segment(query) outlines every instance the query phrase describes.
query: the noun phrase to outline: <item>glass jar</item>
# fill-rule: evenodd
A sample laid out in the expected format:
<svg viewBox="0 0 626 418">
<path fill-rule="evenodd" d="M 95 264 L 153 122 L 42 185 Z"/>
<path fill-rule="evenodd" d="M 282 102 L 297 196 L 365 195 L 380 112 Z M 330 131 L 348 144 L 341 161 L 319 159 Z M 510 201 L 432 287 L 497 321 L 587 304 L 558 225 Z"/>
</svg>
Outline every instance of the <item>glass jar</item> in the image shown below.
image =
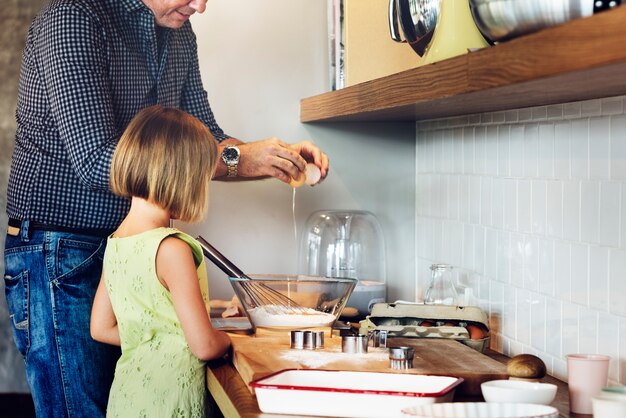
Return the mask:
<svg viewBox="0 0 626 418">
<path fill-rule="evenodd" d="M 458 305 L 458 295 L 453 282 L 452 272 L 453 268 L 451 265 L 443 264 L 434 264 L 430 266 L 431 272 L 431 280 L 430 285 L 426 292 L 424 302 L 428 304 Z"/>
</svg>

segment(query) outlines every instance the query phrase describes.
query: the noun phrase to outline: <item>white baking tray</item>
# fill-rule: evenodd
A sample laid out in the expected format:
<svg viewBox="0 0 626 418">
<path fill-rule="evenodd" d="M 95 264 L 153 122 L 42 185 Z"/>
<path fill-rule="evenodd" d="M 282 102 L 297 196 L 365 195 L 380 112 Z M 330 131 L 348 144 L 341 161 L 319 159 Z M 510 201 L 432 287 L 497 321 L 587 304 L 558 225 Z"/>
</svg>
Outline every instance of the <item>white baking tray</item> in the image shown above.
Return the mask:
<svg viewBox="0 0 626 418">
<path fill-rule="evenodd" d="M 263 378 L 250 382 L 255 391 L 260 410 L 266 413 L 343 417 L 401 417 L 403 408 L 438 402 L 448 402 L 452 400 L 455 388 L 464 380 L 456 377 L 410 374 L 305 369 L 301 370 L 287 369 Z"/>
</svg>

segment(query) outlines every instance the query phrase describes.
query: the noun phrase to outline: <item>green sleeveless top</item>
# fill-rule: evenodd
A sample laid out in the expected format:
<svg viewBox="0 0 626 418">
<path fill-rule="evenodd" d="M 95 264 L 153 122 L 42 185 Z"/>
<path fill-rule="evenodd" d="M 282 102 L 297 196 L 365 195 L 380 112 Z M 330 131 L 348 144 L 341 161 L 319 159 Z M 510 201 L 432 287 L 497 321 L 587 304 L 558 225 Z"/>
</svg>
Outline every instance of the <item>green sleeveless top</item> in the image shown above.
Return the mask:
<svg viewBox="0 0 626 418">
<path fill-rule="evenodd" d="M 173 306 L 171 295 L 158 280 L 156 273 L 156 254 L 162 239 L 172 235 L 190 244 L 197 268 L 200 285 L 208 309 L 208 283 L 201 247 L 192 237 L 172 228 L 159 228 L 133 236 L 121 238 L 109 237 L 105 253 L 103 267 L 104 280 L 119 327 L 122 354 L 116 365 L 115 375 L 108 402 L 107 417 L 204 417 L 205 387 L 205 365 L 191 353 L 184 337 L 181 326 Z"/>
</svg>

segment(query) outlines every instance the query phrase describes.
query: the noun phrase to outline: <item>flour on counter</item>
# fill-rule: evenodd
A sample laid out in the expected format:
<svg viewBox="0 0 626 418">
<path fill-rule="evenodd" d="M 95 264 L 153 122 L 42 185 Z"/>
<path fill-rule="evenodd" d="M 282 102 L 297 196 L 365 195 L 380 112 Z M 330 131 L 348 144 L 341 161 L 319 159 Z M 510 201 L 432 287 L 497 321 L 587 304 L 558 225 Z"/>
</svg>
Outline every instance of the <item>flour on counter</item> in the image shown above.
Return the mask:
<svg viewBox="0 0 626 418">
<path fill-rule="evenodd" d="M 296 362 L 308 368 L 319 368 L 331 363 L 340 361 L 345 362 L 347 361 L 358 364 L 365 363 L 374 360 L 380 360 L 384 361 L 388 359 L 388 351 L 382 351 L 363 353 L 356 353 L 330 352 L 326 350 L 322 351 L 312 350 L 291 350 L 282 354 L 281 358 L 288 361 Z"/>
<path fill-rule="evenodd" d="M 295 311 L 293 308 L 277 305 L 268 305 L 254 308 L 249 310 L 248 313 L 256 326 L 261 327 L 321 327 L 330 326 L 335 319 L 334 315 L 322 312 L 309 308 L 299 308 Z"/>
</svg>

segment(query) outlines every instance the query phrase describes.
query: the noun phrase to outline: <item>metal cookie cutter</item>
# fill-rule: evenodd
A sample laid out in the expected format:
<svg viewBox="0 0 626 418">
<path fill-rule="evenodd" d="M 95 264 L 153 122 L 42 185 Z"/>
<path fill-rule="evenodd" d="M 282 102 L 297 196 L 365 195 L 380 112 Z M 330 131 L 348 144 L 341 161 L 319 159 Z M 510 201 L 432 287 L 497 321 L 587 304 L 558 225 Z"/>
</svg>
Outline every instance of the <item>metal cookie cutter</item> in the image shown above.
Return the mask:
<svg viewBox="0 0 626 418">
<path fill-rule="evenodd" d="M 291 349 L 305 349 L 309 350 L 320 349 L 324 347 L 324 331 L 299 330 L 292 330 L 291 333 Z"/>
<path fill-rule="evenodd" d="M 367 353 L 368 349 L 368 335 L 346 335 L 342 337 L 342 352 L 347 353 Z"/>
<path fill-rule="evenodd" d="M 390 347 L 389 350 L 390 367 L 393 369 L 408 369 L 413 367 L 414 348 L 410 347 L 400 346 L 402 347 Z"/>
<path fill-rule="evenodd" d="M 372 342 L 372 346 L 375 347 L 386 347 L 387 345 L 387 330 L 382 330 L 374 329 L 376 330 L 371 330 L 368 334 L 369 338 Z"/>
</svg>

